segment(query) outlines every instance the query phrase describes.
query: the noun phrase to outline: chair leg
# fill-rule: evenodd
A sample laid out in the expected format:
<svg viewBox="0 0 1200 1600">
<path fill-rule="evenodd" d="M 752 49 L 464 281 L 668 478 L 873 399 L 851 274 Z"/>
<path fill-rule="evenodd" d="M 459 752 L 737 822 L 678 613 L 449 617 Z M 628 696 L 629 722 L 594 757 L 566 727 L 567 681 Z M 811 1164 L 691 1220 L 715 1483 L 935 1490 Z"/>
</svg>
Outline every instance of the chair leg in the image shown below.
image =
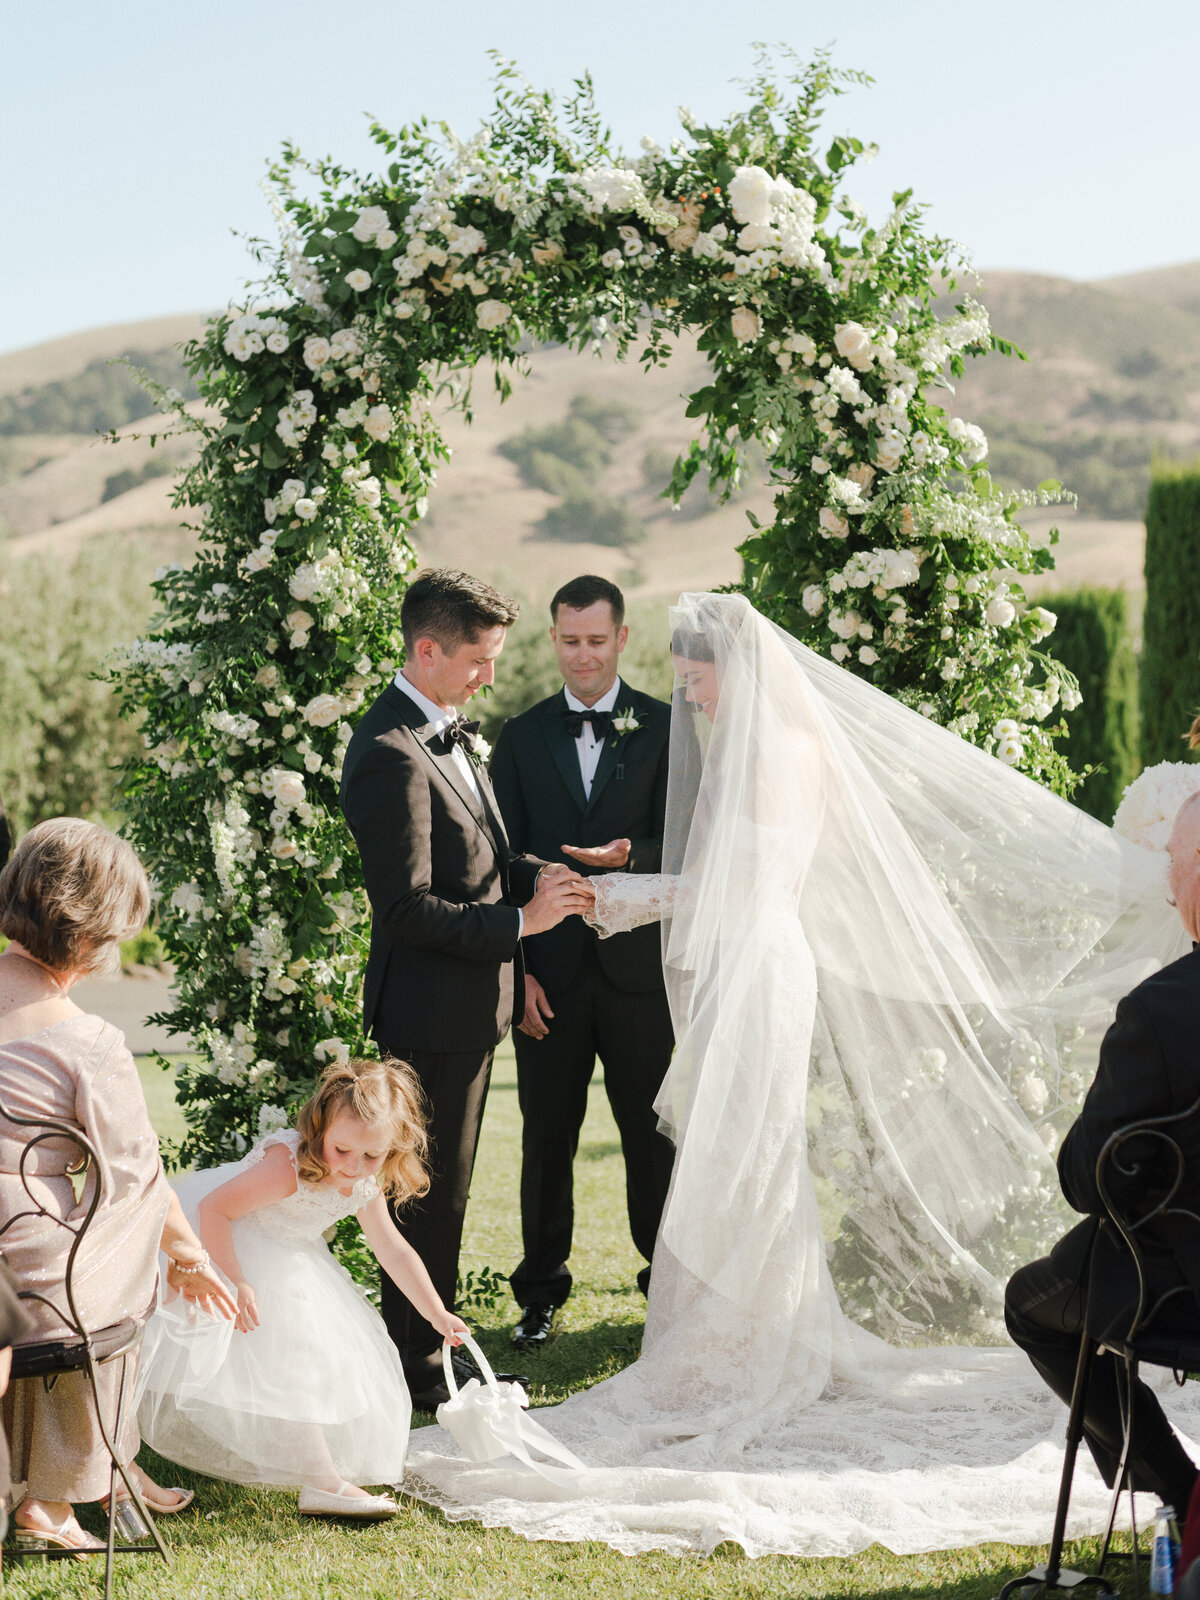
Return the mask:
<svg viewBox="0 0 1200 1600">
<path fill-rule="evenodd" d="M 1083 1419 L 1088 1386 L 1097 1345 L 1085 1331 L 1081 1337 L 1069 1411 L 1063 1463 L 1054 1523 L 1047 1560 L 1004 1586 L 996 1600 L 1004 1600 L 1030 1589 L 1041 1595 L 1057 1592 L 1070 1592 L 1082 1586 L 1096 1585 L 1100 1592 L 1096 1600 L 1104 1600 L 1111 1592 L 1102 1574 L 1081 1574 L 1062 1567 L 1062 1553 L 1078 1449 L 1083 1436 Z"/>
<path fill-rule="evenodd" d="M 89 1358 L 87 1369 L 95 1400 L 98 1425 L 114 1469 L 109 1505 L 109 1550 L 113 1546 L 117 1497 L 115 1491 L 115 1473 L 119 1472 L 121 1479 L 151 1534 L 158 1553 L 169 1568 L 172 1564 L 172 1558 L 144 1501 L 135 1475 L 120 1456 L 117 1447 L 123 1414 L 127 1368 L 127 1356 L 121 1358 L 121 1374 L 113 1437 L 109 1436 L 102 1414 L 94 1368 Z M 105 1600 L 111 1600 L 107 1591 Z"/>
</svg>

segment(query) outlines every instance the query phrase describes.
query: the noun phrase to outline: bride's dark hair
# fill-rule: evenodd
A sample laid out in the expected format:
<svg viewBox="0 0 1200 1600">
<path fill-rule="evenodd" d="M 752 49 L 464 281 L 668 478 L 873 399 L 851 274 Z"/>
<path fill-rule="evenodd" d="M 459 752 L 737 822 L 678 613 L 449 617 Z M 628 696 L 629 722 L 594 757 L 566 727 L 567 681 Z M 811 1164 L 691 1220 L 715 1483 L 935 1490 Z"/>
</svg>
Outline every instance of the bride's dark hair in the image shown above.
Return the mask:
<svg viewBox="0 0 1200 1600">
<path fill-rule="evenodd" d="M 673 632 L 670 645 L 670 653 L 688 660 L 704 662 L 713 662 L 715 658 L 714 648 L 708 636 L 702 633 L 681 628 Z"/>
<path fill-rule="evenodd" d="M 358 1059 L 331 1063 L 324 1071 L 313 1096 L 300 1108 L 296 1121 L 301 1140 L 295 1157 L 299 1181 L 320 1185 L 331 1171 L 321 1152 L 325 1133 L 340 1111 L 347 1110 L 369 1127 L 379 1127 L 387 1142 L 387 1153 L 375 1180 L 385 1197 L 399 1201 L 418 1197 L 428 1192 L 426 1112 L 424 1094 L 410 1064 L 388 1057 L 381 1062 Z"/>
</svg>

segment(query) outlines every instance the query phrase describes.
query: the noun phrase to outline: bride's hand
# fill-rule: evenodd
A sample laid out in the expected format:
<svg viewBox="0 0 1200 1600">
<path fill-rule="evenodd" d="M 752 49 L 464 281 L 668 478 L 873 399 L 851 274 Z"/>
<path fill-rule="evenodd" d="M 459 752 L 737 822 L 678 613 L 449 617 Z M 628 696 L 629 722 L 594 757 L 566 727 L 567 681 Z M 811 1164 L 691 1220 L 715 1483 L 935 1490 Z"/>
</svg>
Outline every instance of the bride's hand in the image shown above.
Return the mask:
<svg viewBox="0 0 1200 1600">
<path fill-rule="evenodd" d="M 563 853 L 571 856 L 586 866 L 606 871 L 623 868 L 628 862 L 631 848 L 631 841 L 625 837 L 611 841 L 608 845 L 592 847 L 561 846 Z"/>
</svg>

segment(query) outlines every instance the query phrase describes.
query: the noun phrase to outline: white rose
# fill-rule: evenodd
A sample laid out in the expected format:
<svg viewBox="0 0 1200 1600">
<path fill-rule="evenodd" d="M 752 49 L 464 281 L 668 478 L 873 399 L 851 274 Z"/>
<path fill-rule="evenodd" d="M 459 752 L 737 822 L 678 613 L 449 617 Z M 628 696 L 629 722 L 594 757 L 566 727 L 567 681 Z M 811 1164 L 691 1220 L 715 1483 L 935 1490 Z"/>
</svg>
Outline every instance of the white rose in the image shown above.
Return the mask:
<svg viewBox="0 0 1200 1600">
<path fill-rule="evenodd" d="M 274 769 L 270 776 L 271 782 L 270 796 L 282 807 L 289 810 L 294 809 L 305 801 L 306 795 L 304 780 L 298 773 L 284 769 Z"/>
<path fill-rule="evenodd" d="M 366 291 L 371 285 L 371 276 L 362 268 L 353 270 L 345 275 L 345 280 L 349 286 L 357 292 Z"/>
<path fill-rule="evenodd" d="M 305 522 L 317 517 L 318 509 L 316 501 L 308 497 L 303 497 L 297 500 L 293 509 L 296 516 Z"/>
<path fill-rule="evenodd" d="M 310 335 L 305 339 L 302 349 L 302 357 L 306 365 L 313 370 L 317 370 L 323 366 L 329 361 L 331 354 L 331 348 L 329 340 L 319 335 Z"/>
<path fill-rule="evenodd" d="M 995 597 L 989 603 L 986 610 L 986 617 L 989 624 L 998 627 L 1007 627 L 1013 622 L 1016 616 L 1016 610 L 1012 603 L 1003 597 Z"/>
<path fill-rule="evenodd" d="M 505 302 L 490 298 L 482 301 L 476 306 L 476 318 L 478 326 L 485 331 L 491 331 L 498 328 L 508 321 L 512 315 L 512 308 Z"/>
<path fill-rule="evenodd" d="M 313 1048 L 314 1054 L 323 1061 L 328 1062 L 335 1060 L 343 1064 L 347 1063 L 350 1058 L 349 1047 L 339 1038 L 333 1037 L 317 1042 Z"/>
<path fill-rule="evenodd" d="M 257 685 L 269 689 L 275 689 L 279 683 L 279 676 L 278 669 L 273 665 L 268 664 L 260 668 L 255 675 L 254 681 Z"/>
<path fill-rule="evenodd" d="M 600 265 L 609 270 L 619 269 L 623 265 L 624 259 L 623 253 L 619 250 L 614 248 L 603 253 L 600 258 Z"/>
<path fill-rule="evenodd" d="M 303 709 L 301 714 L 306 722 L 315 727 L 327 727 L 338 721 L 342 714 L 343 706 L 340 697 L 328 694 L 322 694 L 311 699 Z"/>
<path fill-rule="evenodd" d="M 290 342 L 287 334 L 281 331 L 275 331 L 266 338 L 266 347 L 271 353 L 282 354 L 287 350 Z"/>
<path fill-rule="evenodd" d="M 960 677 L 962 672 L 961 662 L 958 658 L 948 657 L 941 664 L 939 669 L 941 677 L 946 681 L 951 681 Z"/>
<path fill-rule="evenodd" d="M 802 592 L 801 601 L 802 607 L 807 614 L 814 617 L 820 613 L 824 605 L 825 597 L 822 588 L 816 585 L 809 585 Z"/>
<path fill-rule="evenodd" d="M 561 244 L 556 241 L 550 240 L 534 244 L 529 248 L 533 261 L 540 266 L 546 266 L 555 264 L 563 258 L 563 250 Z"/>
<path fill-rule="evenodd" d="M 831 631 L 842 640 L 850 640 L 857 636 L 862 620 L 861 616 L 854 610 L 844 613 L 831 609 L 828 619 L 828 625 Z"/>
<path fill-rule="evenodd" d="M 862 646 L 858 652 L 858 658 L 861 664 L 869 666 L 875 664 L 879 661 L 879 657 L 876 651 L 870 646 Z"/>
<path fill-rule="evenodd" d="M 849 522 L 831 508 L 825 507 L 819 512 L 819 525 L 824 535 L 829 538 L 842 539 L 847 538 L 849 531 Z"/>
<path fill-rule="evenodd" d="M 388 440 L 394 431 L 396 421 L 388 404 L 380 403 L 368 409 L 363 426 L 370 437 L 381 442 Z"/>
<path fill-rule="evenodd" d="M 875 459 L 880 470 L 891 473 L 899 467 L 905 448 L 905 440 L 899 433 L 889 432 L 878 437 L 876 444 Z"/>
<path fill-rule="evenodd" d="M 734 218 L 740 224 L 768 225 L 772 218 L 772 205 L 777 193 L 775 181 L 766 170 L 758 166 L 745 166 L 738 168 L 728 186 L 727 194 Z"/>
<path fill-rule="evenodd" d="M 751 342 L 758 338 L 761 328 L 759 316 L 751 307 L 742 305 L 735 308 L 732 314 L 731 321 L 732 332 L 739 343 L 744 344 Z"/>
<path fill-rule="evenodd" d="M 1043 1078 L 1031 1070 L 1021 1073 L 1014 1085 L 1018 1102 L 1027 1113 L 1033 1116 L 1041 1115 L 1049 1100 L 1049 1089 Z"/>
<path fill-rule="evenodd" d="M 1008 718 L 998 720 L 993 729 L 993 736 L 997 739 L 1015 739 L 1021 736 L 1021 726 L 1016 720 Z"/>
<path fill-rule="evenodd" d="M 367 243 L 374 237 L 387 229 L 388 219 L 386 211 L 380 206 L 369 206 L 359 211 L 351 231 L 354 238 L 361 243 Z"/>
<path fill-rule="evenodd" d="M 848 644 L 839 642 L 834 644 L 831 648 L 830 653 L 832 658 L 839 663 L 845 661 L 849 656 L 850 652 Z"/>
<path fill-rule="evenodd" d="M 865 371 L 870 367 L 874 354 L 872 340 L 864 328 L 855 321 L 837 325 L 835 331 L 834 344 L 838 353 L 858 371 Z"/>
<path fill-rule="evenodd" d="M 271 853 L 280 860 L 287 860 L 297 855 L 298 847 L 295 842 L 281 835 L 275 835 L 270 844 Z"/>
<path fill-rule="evenodd" d="M 1018 765 L 1023 755 L 1024 749 L 1022 741 L 1018 738 L 1007 737 L 1001 739 L 997 742 L 996 755 L 1001 762 L 1010 765 Z"/>
<path fill-rule="evenodd" d="M 314 619 L 312 615 L 301 609 L 297 609 L 288 614 L 285 620 L 289 628 L 298 632 L 306 632 L 313 627 Z M 294 595 L 295 599 L 303 597 Z"/>
</svg>

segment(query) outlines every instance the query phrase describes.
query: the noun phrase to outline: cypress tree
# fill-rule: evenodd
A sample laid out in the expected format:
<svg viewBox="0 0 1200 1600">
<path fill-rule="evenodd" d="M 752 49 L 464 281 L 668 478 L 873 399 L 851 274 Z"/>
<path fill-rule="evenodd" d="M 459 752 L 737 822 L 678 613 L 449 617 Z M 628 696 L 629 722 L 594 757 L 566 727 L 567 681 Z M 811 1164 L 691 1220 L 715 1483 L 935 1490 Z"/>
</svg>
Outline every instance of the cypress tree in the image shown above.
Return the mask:
<svg viewBox="0 0 1200 1600">
<path fill-rule="evenodd" d="M 1163 760 L 1185 760 L 1184 736 L 1200 703 L 1200 462 L 1185 465 L 1155 462 L 1146 514 L 1146 600 L 1141 678 L 1141 758 L 1144 766 Z"/>
<path fill-rule="evenodd" d="M 1058 618 L 1053 637 L 1056 657 L 1077 676 L 1082 697 L 1080 705 L 1063 716 L 1070 736 L 1066 751 L 1073 768 L 1096 767 L 1072 795 L 1075 805 L 1109 824 L 1125 788 L 1138 771 L 1138 673 L 1130 627 L 1128 598 L 1123 590 L 1086 587 L 1049 598 L 1046 603 Z"/>
</svg>

